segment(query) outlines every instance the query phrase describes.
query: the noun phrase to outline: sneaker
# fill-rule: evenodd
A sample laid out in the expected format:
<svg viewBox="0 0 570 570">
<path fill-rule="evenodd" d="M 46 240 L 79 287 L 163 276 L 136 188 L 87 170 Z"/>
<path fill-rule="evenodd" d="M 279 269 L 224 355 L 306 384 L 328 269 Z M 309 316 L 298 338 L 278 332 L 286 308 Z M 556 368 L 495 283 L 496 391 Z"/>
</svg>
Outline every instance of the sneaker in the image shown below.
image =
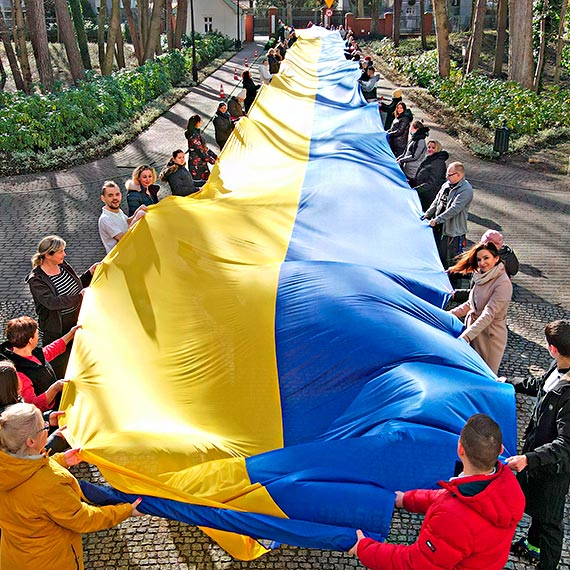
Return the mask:
<svg viewBox="0 0 570 570">
<path fill-rule="evenodd" d="M 522 538 L 512 544 L 510 550 L 512 554 L 518 557 L 523 558 L 528 561 L 535 565 L 539 564 L 540 558 L 540 549 L 528 543 L 528 541 L 526 538 Z"/>
</svg>

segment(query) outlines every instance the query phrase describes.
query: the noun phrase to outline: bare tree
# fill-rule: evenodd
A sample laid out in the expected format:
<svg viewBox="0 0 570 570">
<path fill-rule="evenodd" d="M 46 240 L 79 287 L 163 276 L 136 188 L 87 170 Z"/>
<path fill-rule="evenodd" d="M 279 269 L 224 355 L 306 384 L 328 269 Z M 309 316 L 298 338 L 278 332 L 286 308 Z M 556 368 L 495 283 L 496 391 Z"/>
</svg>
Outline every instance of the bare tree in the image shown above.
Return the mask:
<svg viewBox="0 0 570 570">
<path fill-rule="evenodd" d="M 132 40 L 135 53 L 139 65 L 143 63 L 142 55 L 142 51 L 139 30 L 136 22 L 134 18 L 129 0 L 123 0 L 123 6 Z"/>
<path fill-rule="evenodd" d="M 506 33 L 507 19 L 507 12 L 508 0 L 498 0 L 497 9 L 497 17 L 496 28 L 497 32 L 494 63 L 493 76 L 498 77 L 502 74 L 506 41 L 507 37 Z"/>
<path fill-rule="evenodd" d="M 533 0 L 509 0 L 509 45 L 508 78 L 520 84 L 526 88 L 531 89 L 533 84 L 533 61 L 532 34 Z"/>
<path fill-rule="evenodd" d="M 161 15 L 163 8 L 163 4 L 164 0 L 155 0 L 154 3 L 147 38 L 144 49 L 143 57 L 145 61 L 153 58 L 159 44 L 161 29 Z"/>
<path fill-rule="evenodd" d="M 379 7 L 378 0 L 370 0 L 370 17 L 371 15 L 370 33 L 371 37 L 377 37 L 378 33 L 379 11 Z"/>
<path fill-rule="evenodd" d="M 22 91 L 27 92 L 25 84 L 21 74 L 16 55 L 12 46 L 10 33 L 6 26 L 2 10 L 0 10 L 0 33 L 12 74 L 17 89 Z M 4 72 L 4 77 L 1 89 L 4 89 L 6 78 Z"/>
<path fill-rule="evenodd" d="M 6 84 L 7 78 L 7 74 L 5 70 L 3 62 L 1 56 L 0 59 L 0 91 L 4 90 Z"/>
<path fill-rule="evenodd" d="M 88 46 L 88 44 L 84 21 L 81 6 L 79 0 L 68 0 L 75 31 L 83 65 L 85 69 L 90 69 L 92 68 Z"/>
<path fill-rule="evenodd" d="M 54 0 L 56 14 L 59 32 L 61 40 L 64 44 L 73 81 L 76 86 L 80 80 L 84 79 L 84 69 L 75 35 L 71 18 L 66 0 Z"/>
<path fill-rule="evenodd" d="M 168 51 L 172 51 L 174 48 L 174 37 L 172 19 L 173 21 L 172 4 L 172 0 L 165 0 L 165 22 L 166 32 Z"/>
<path fill-rule="evenodd" d="M 483 36 L 484 19 L 486 10 L 486 0 L 477 0 L 475 11 L 472 21 L 473 23 L 468 48 L 466 73 L 470 73 L 478 67 L 480 55 Z"/>
<path fill-rule="evenodd" d="M 395 47 L 398 47 L 400 43 L 400 28 L 401 20 L 402 4 L 402 0 L 394 0 L 393 13 L 393 24 L 392 37 Z"/>
<path fill-rule="evenodd" d="M 538 57 L 533 80 L 533 91 L 538 92 L 542 75 L 542 71 L 544 66 L 545 55 L 547 46 L 547 36 L 546 29 L 549 0 L 543 0 L 542 12 L 541 15 L 539 29 L 540 39 Z"/>
<path fill-rule="evenodd" d="M 104 63 L 101 68 L 102 75 L 111 75 L 113 67 L 113 62 L 115 55 L 115 47 L 117 43 L 117 39 L 121 32 L 120 23 L 120 0 L 112 0 L 111 9 L 111 15 L 104 58 Z"/>
<path fill-rule="evenodd" d="M 27 22 L 39 76 L 43 88 L 49 91 L 52 89 L 54 81 L 53 70 L 50 59 L 47 34 L 46 21 L 43 0 L 27 0 L 26 4 L 27 12 Z"/>
<path fill-rule="evenodd" d="M 358 10 L 357 17 L 362 18 L 364 17 L 364 0 L 358 0 L 357 3 Z"/>
<path fill-rule="evenodd" d="M 554 75 L 554 82 L 558 85 L 560 81 L 560 73 L 562 53 L 563 46 L 564 34 L 566 15 L 568 7 L 568 0 L 562 0 L 559 26 L 558 33 L 556 56 L 555 70 Z"/>
<path fill-rule="evenodd" d="M 139 36 L 141 43 L 141 54 L 145 53 L 144 52 L 144 47 L 147 43 L 148 25 L 149 0 L 137 0 L 138 21 L 139 29 Z M 144 62 L 144 56 L 143 59 Z"/>
<path fill-rule="evenodd" d="M 119 69 L 125 69 L 126 65 L 124 50 L 124 40 L 121 27 L 117 36 L 115 54 L 117 65 Z"/>
<path fill-rule="evenodd" d="M 27 94 L 30 92 L 32 81 L 31 69 L 28 54 L 25 33 L 25 27 L 22 9 L 21 0 L 11 0 L 11 11 L 12 15 L 14 40 L 18 57 L 24 85 L 24 90 Z"/>
<path fill-rule="evenodd" d="M 174 46 L 177 50 L 181 48 L 181 40 L 182 36 L 185 32 L 187 24 L 188 0 L 178 0 L 177 8 L 175 29 L 174 38 Z"/>
<path fill-rule="evenodd" d="M 432 0 L 435 22 L 436 40 L 438 56 L 438 66 L 439 76 L 443 78 L 449 77 L 450 73 L 449 37 L 449 27 L 447 13 L 446 0 Z"/>
<path fill-rule="evenodd" d="M 424 13 L 425 15 L 425 0 L 419 0 L 420 22 L 420 32 L 421 38 L 422 50 L 427 51 L 428 48 L 427 43 L 427 32 L 425 28 Z"/>
</svg>

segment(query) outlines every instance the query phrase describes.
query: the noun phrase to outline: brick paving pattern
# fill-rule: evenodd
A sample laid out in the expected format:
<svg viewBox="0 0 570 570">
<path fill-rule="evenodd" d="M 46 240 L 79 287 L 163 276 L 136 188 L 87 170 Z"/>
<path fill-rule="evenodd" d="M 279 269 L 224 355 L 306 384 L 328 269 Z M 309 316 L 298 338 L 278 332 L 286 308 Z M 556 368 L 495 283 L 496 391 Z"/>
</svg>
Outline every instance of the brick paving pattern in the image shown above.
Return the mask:
<svg viewBox="0 0 570 570">
<path fill-rule="evenodd" d="M 174 148 L 186 148 L 184 130 L 187 118 L 194 113 L 202 114 L 205 125 L 216 111 L 221 83 L 228 98 L 237 87 L 233 77 L 234 68 L 243 69 L 244 57 L 248 57 L 255 77 L 257 71 L 253 56 L 255 48 L 262 54 L 263 42 L 251 43 L 203 81 L 135 140 L 111 156 L 64 171 L 0 178 L 0 236 L 3 244 L 2 263 L 5 269 L 0 285 L 0 326 L 14 316 L 35 313 L 25 281 L 30 266 L 29 261 L 40 238 L 49 233 L 59 234 L 68 241 L 68 260 L 81 272 L 105 254 L 96 229 L 100 211 L 99 188 L 106 178 L 122 183 L 139 164 L 150 163 L 160 170 Z M 545 323 L 558 318 L 570 318 L 570 291 L 566 285 L 567 264 L 570 257 L 570 240 L 567 236 L 570 207 L 570 178 L 540 173 L 510 165 L 507 158 L 499 162 L 484 162 L 473 157 L 456 141 L 444 133 L 425 113 L 412 105 L 413 114 L 423 119 L 450 154 L 451 159 L 465 163 L 467 177 L 476 189 L 469 219 L 469 238 L 476 241 L 487 228 L 500 230 L 521 261 L 521 271 L 514 279 L 514 298 L 508 314 L 509 340 L 502 370 L 507 376 L 539 374 L 547 367 L 549 360 L 542 333 Z M 234 560 L 196 528 L 174 521 L 146 517 L 127 521 L 116 529 L 84 536 L 86 569 L 134 569 L 150 567 L 160 569 L 303 569 L 344 570 L 360 566 L 356 559 L 343 553 L 282 546 L 259 560 L 247 563 Z M 404 513 L 394 515 L 390 540 L 412 542 L 417 535 L 422 518 Z M 532 407 L 532 398 L 518 396 L 519 434 L 524 430 Z M 570 570 L 570 519 L 567 505 L 565 522 L 566 538 L 561 569 Z M 101 479 L 95 467 L 83 465 L 75 469 L 77 476 L 97 482 Z M 531 567 L 518 559 L 510 559 L 507 568 L 520 570 Z M 380 93 L 388 98 L 394 86 L 385 80 L 380 83 Z M 208 123 L 205 134 L 211 147 L 216 150 L 212 125 Z M 521 524 L 519 535 L 529 526 L 526 517 Z"/>
</svg>

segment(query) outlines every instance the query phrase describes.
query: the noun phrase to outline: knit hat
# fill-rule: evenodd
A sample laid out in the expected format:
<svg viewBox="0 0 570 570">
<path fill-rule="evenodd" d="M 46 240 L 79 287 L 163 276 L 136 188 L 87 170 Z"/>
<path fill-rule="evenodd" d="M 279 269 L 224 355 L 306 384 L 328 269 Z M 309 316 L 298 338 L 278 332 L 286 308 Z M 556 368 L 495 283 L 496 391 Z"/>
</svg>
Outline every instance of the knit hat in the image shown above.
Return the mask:
<svg viewBox="0 0 570 570">
<path fill-rule="evenodd" d="M 499 231 L 493 230 L 487 230 L 481 238 L 480 243 L 487 243 L 491 242 L 497 247 L 497 251 L 501 249 L 503 244 L 503 237 Z"/>
<path fill-rule="evenodd" d="M 392 96 L 395 98 L 401 98 L 402 96 L 402 90 L 400 89 L 396 89 L 392 92 Z"/>
</svg>

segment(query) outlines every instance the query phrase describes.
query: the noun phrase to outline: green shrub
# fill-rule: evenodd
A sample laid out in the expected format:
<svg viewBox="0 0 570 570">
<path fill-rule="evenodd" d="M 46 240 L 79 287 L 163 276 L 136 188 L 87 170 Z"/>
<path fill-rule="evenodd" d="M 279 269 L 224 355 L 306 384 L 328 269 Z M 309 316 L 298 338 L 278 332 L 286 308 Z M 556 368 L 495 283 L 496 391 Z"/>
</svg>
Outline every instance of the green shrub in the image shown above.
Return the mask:
<svg viewBox="0 0 570 570">
<path fill-rule="evenodd" d="M 154 60 L 149 60 L 135 70 L 122 70 L 106 77 L 102 77 L 92 71 L 86 72 L 86 79 L 79 84 L 77 88 L 59 89 L 47 95 L 36 94 L 30 95 L 0 92 L 0 159 L 10 160 L 18 153 L 27 151 L 38 152 L 77 145 L 96 134 L 125 120 L 139 115 L 147 105 L 176 86 L 188 80 L 192 69 L 191 51 L 187 49 L 166 54 Z M 197 63 L 210 61 L 232 46 L 232 40 L 219 33 L 213 33 L 196 39 Z"/>
</svg>

